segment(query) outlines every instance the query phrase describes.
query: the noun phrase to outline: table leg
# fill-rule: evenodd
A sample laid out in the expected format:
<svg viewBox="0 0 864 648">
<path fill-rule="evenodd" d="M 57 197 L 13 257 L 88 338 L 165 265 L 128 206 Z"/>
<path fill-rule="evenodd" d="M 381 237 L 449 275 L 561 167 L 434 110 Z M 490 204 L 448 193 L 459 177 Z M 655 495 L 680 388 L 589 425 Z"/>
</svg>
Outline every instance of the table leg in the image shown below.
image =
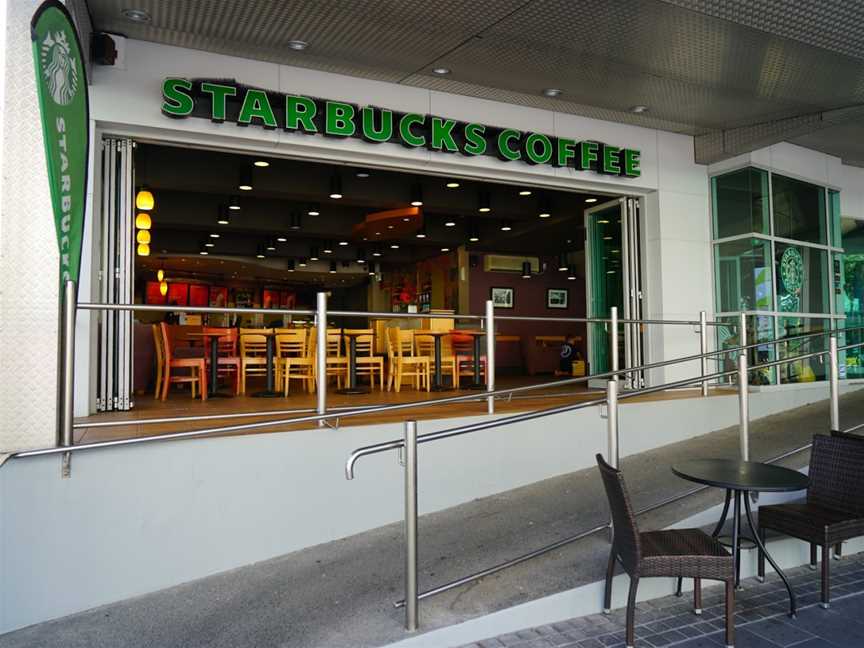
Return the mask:
<svg viewBox="0 0 864 648">
<path fill-rule="evenodd" d="M 434 338 L 434 351 L 435 367 L 433 384 L 431 390 L 434 391 L 449 391 L 449 389 L 443 385 L 441 362 L 441 336 L 437 335 Z"/>
<path fill-rule="evenodd" d="M 725 500 L 724 506 L 719 520 L 712 534 L 712 538 L 716 539 L 719 535 L 726 521 L 732 496 L 732 492 L 730 489 L 726 489 Z"/>
<path fill-rule="evenodd" d="M 741 589 L 740 582 L 740 550 L 740 527 L 741 491 L 735 489 L 734 494 L 733 520 L 732 541 L 732 554 L 735 573 L 735 585 L 736 589 Z"/>
<path fill-rule="evenodd" d="M 473 335 L 473 383 L 469 385 L 469 389 L 478 390 L 485 389 L 485 385 L 481 382 L 481 364 L 480 360 L 481 354 L 481 336 L 477 335 Z"/>
<path fill-rule="evenodd" d="M 210 374 L 209 379 L 210 383 L 208 387 L 208 396 L 213 397 L 217 395 L 218 391 L 217 387 L 218 375 L 218 338 L 210 338 Z"/>
<path fill-rule="evenodd" d="M 258 392 L 252 395 L 255 397 L 269 398 L 283 395 L 274 390 L 274 377 L 275 341 L 272 335 L 267 336 L 266 364 L 266 390 Z"/>
<path fill-rule="evenodd" d="M 749 497 L 745 493 L 744 500 L 747 521 L 758 548 L 767 559 L 783 581 L 789 595 L 790 603 L 790 617 L 796 618 L 797 612 L 797 601 L 793 590 L 785 574 L 767 551 L 758 532 L 755 527 L 752 516 L 752 512 Z"/>
</svg>

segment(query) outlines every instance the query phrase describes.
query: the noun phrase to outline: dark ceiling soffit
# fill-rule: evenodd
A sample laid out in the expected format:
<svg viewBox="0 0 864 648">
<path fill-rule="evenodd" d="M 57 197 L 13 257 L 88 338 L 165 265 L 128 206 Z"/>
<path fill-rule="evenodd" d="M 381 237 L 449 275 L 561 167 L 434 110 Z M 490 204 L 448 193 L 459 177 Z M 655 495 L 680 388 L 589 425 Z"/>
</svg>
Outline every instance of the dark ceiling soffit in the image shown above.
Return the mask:
<svg viewBox="0 0 864 648">
<path fill-rule="evenodd" d="M 694 137 L 694 151 L 696 164 L 712 164 L 739 155 L 744 154 L 829 127 L 864 118 L 864 104 L 803 115 L 724 130 L 714 131 Z M 860 166 L 860 162 L 843 159 L 844 163 Z"/>
</svg>

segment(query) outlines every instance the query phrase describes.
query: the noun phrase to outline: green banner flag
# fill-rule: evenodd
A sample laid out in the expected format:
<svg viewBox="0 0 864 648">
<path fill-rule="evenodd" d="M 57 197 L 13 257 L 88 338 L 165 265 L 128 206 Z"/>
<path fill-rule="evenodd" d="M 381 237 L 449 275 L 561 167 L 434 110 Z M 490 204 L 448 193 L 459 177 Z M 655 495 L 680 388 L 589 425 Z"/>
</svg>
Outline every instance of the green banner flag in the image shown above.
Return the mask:
<svg viewBox="0 0 864 648">
<path fill-rule="evenodd" d="M 79 279 L 85 210 L 89 140 L 89 116 L 88 87 L 80 43 L 71 17 L 64 5 L 56 0 L 46 0 L 36 11 L 31 22 L 31 35 L 48 173 L 60 258 L 60 282 Z"/>
</svg>

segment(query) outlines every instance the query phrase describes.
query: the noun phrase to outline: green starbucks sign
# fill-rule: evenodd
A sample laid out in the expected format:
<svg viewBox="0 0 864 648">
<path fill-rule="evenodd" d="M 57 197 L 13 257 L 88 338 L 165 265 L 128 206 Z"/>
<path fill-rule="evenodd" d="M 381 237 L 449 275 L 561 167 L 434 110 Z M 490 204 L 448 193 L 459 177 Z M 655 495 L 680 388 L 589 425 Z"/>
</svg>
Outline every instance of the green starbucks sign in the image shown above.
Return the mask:
<svg viewBox="0 0 864 648">
<path fill-rule="evenodd" d="M 268 91 L 222 80 L 171 78 L 164 79 L 162 90 L 162 114 L 175 118 L 200 117 L 219 123 L 232 122 L 241 127 L 253 126 L 338 138 L 359 138 L 374 144 L 392 142 L 411 148 L 426 148 L 434 151 L 473 156 L 493 155 L 504 161 L 519 161 L 533 165 L 547 165 L 593 171 L 603 174 L 635 178 L 641 175 L 639 150 L 615 146 L 592 140 L 578 140 L 452 119 L 428 114 L 395 111 L 390 109 Z"/>
<path fill-rule="evenodd" d="M 72 20 L 64 5 L 56 0 L 47 0 L 38 8 L 31 21 L 31 35 L 47 167 L 60 259 L 60 279 L 78 281 L 81 262 L 81 250 L 85 210 L 89 137 L 89 119 L 88 90 L 80 43 Z"/>
</svg>

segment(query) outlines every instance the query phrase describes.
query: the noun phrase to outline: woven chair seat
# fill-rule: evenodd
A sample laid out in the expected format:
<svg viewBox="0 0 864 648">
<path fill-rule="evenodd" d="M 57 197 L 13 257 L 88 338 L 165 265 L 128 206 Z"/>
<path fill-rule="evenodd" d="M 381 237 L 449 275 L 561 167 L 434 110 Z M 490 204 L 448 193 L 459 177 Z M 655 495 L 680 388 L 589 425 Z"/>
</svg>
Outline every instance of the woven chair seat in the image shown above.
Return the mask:
<svg viewBox="0 0 864 648">
<path fill-rule="evenodd" d="M 642 558 L 639 568 L 640 576 L 654 576 L 681 577 L 723 580 L 733 577 L 734 573 L 731 556 L 722 545 L 699 529 L 676 529 L 663 531 L 640 532 L 640 540 L 642 548 Z"/>
<path fill-rule="evenodd" d="M 859 536 L 864 535 L 864 519 L 848 513 L 809 503 L 787 503 L 778 505 L 762 506 L 759 510 L 759 525 L 800 539 L 821 544 L 827 543 L 831 544 Z"/>
</svg>

